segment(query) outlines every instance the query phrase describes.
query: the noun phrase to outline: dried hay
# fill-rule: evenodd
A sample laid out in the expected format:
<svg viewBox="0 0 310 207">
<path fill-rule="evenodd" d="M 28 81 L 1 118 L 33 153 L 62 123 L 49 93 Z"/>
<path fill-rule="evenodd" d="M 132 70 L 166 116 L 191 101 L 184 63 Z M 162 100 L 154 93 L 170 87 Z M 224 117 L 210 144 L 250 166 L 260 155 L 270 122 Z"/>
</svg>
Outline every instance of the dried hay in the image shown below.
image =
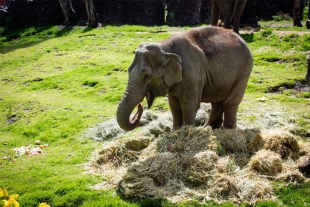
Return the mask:
<svg viewBox="0 0 310 207">
<path fill-rule="evenodd" d="M 133 138 L 125 140 L 124 145 L 126 149 L 134 151 L 140 151 L 146 148 L 147 148 L 151 141 L 151 139 L 146 137 L 141 137 L 143 138 Z"/>
<path fill-rule="evenodd" d="M 230 197 L 236 197 L 238 192 L 237 183 L 237 182 L 234 178 L 234 177 L 226 175 L 227 174 L 220 174 L 212 183 L 210 186 L 209 193 L 210 191 L 210 196 L 216 198 L 228 199 Z"/>
<path fill-rule="evenodd" d="M 213 131 L 214 135 L 215 135 L 226 150 L 231 153 L 238 153 L 247 154 L 248 152 L 248 142 L 256 137 L 260 132 L 259 130 L 253 129 L 248 129 L 244 130 L 238 129 L 217 129 Z"/>
<path fill-rule="evenodd" d="M 126 163 L 130 163 L 138 159 L 141 152 L 144 149 L 148 146 L 151 140 L 150 138 L 140 137 L 139 139 L 137 138 L 126 139 L 122 141 L 116 142 L 115 144 L 107 146 L 104 147 L 97 152 L 96 165 L 102 165 L 108 162 L 110 162 L 114 164 L 112 165 L 119 166 L 123 165 Z"/>
<path fill-rule="evenodd" d="M 310 154 L 310 142 L 299 141 L 298 143 L 299 147 L 300 145 L 299 156 L 305 156 L 306 154 L 307 158 Z"/>
<path fill-rule="evenodd" d="M 248 149 L 248 143 L 252 140 L 259 135 L 260 131 L 256 129 L 247 129 L 243 130 L 239 129 L 217 129 L 213 131 L 214 134 L 220 142 L 220 146 L 221 146 L 225 149 L 224 154 L 229 153 L 234 154 L 234 161 L 240 166 L 246 166 L 249 161 L 251 154 L 249 150 Z"/>
<path fill-rule="evenodd" d="M 291 133 L 283 131 L 275 130 L 271 130 L 269 131 L 265 131 L 255 137 L 254 138 L 254 139 L 250 141 L 249 145 L 249 149 L 252 153 L 262 148 L 268 150 L 274 151 L 280 155 L 282 159 L 290 158 L 290 157 L 294 158 L 298 157 L 298 155 L 300 148 L 298 142 L 294 136 Z"/>
<path fill-rule="evenodd" d="M 305 177 L 298 169 L 296 169 L 290 170 L 288 169 L 284 171 L 280 174 L 275 177 L 275 180 L 286 181 L 284 182 L 295 183 L 299 183 L 304 182 L 306 178 Z"/>
<path fill-rule="evenodd" d="M 162 134 L 161 138 L 158 142 L 158 146 L 159 152 L 171 151 L 177 153 L 187 153 L 194 154 L 202 149 L 207 149 L 214 150 L 217 148 L 217 144 L 214 139 L 216 138 L 211 135 L 212 131 L 211 127 L 195 127 L 185 126 L 177 130 L 170 133 L 166 133 Z"/>
<path fill-rule="evenodd" d="M 191 182 L 196 183 L 204 183 L 208 181 L 212 176 L 212 171 L 215 167 L 215 164 L 218 159 L 218 155 L 214 152 L 209 150 L 201 152 L 200 152 L 195 155 L 189 159 L 189 161 L 187 164 L 187 168 L 185 172 L 186 176 Z"/>
<path fill-rule="evenodd" d="M 216 170 L 220 173 L 229 173 L 234 171 L 238 169 L 240 167 L 236 164 L 235 160 L 235 156 L 231 155 L 227 155 L 229 156 L 220 157 L 216 163 L 215 166 Z"/>
<path fill-rule="evenodd" d="M 220 203 L 228 200 L 238 203 L 244 203 L 255 204 L 258 200 L 267 199 L 275 199 L 273 191 L 269 181 L 280 180 L 286 182 L 303 182 L 307 179 L 297 169 L 297 164 L 306 158 L 310 152 L 310 145 L 297 140 L 294 136 L 287 132 L 277 131 L 262 131 L 255 129 L 233 130 L 223 129 L 213 130 L 209 127 L 201 127 L 185 126 L 177 130 L 172 130 L 171 116 L 153 116 L 149 114 L 145 117 L 147 124 L 140 130 L 119 138 L 115 141 L 106 142 L 105 146 L 95 153 L 92 167 L 98 170 L 107 180 L 101 184 L 96 185 L 96 190 L 100 186 L 104 188 L 111 187 L 117 188 L 120 195 L 126 198 L 165 198 L 175 203 L 186 200 L 195 200 L 201 202 L 212 200 Z"/>
<path fill-rule="evenodd" d="M 269 183 L 267 179 L 263 178 L 261 178 L 258 174 L 251 172 L 250 172 L 245 169 L 237 172 L 234 178 L 237 184 L 238 193 L 237 193 L 239 202 L 240 201 L 247 201 L 247 203 L 255 203 L 259 200 L 274 199 L 274 195 L 272 187 Z"/>
<path fill-rule="evenodd" d="M 283 168 L 282 165 L 282 160 L 278 154 L 269 150 L 261 149 L 263 150 L 258 151 L 251 159 L 249 163 L 250 170 L 251 169 L 256 171 L 260 174 L 265 175 L 270 175 L 272 176 L 277 174 L 281 172 Z"/>
</svg>

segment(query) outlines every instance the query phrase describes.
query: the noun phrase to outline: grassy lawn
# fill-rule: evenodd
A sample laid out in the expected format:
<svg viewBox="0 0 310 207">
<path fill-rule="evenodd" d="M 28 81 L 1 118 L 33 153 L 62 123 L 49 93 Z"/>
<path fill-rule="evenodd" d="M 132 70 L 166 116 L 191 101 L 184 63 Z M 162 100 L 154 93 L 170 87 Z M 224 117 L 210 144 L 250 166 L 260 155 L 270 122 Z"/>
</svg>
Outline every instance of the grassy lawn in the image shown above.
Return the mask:
<svg viewBox="0 0 310 207">
<path fill-rule="evenodd" d="M 54 206 L 176 206 L 167 201 L 158 199 L 149 199 L 141 201 L 124 200 L 113 190 L 92 190 L 90 187 L 106 179 L 100 175 L 86 174 L 85 163 L 89 161 L 95 149 L 103 144 L 84 137 L 86 130 L 104 121 L 115 117 L 116 109 L 127 83 L 127 70 L 134 56 L 133 52 L 140 43 L 162 40 L 176 32 L 184 31 L 191 28 L 124 26 L 108 26 L 94 29 L 84 28 L 64 28 L 55 26 L 51 27 L 28 28 L 0 38 L 0 187 L 7 188 L 10 194 L 19 194 L 17 200 L 21 206 L 38 206 L 42 201 Z M 296 84 L 305 84 L 306 62 L 306 55 L 310 49 L 310 32 L 304 28 L 292 28 L 292 22 L 261 22 L 262 28 L 260 32 L 242 34 L 243 38 L 247 41 L 254 57 L 254 66 L 243 103 L 240 105 L 238 121 L 260 127 L 266 127 L 265 114 L 279 111 L 283 114 L 283 120 L 294 119 L 295 124 L 291 132 L 302 139 L 310 142 L 310 92 L 295 90 Z M 274 183 L 275 192 L 280 202 L 270 201 L 261 201 L 256 206 L 310 206 L 310 192 L 309 181 L 301 184 L 290 184 Z M 40 140 L 42 145 L 47 144 L 40 155 L 27 155 L 15 156 L 13 148 L 34 145 L 36 140 Z M 163 97 L 155 100 L 154 110 L 169 110 L 167 102 Z M 214 203 L 200 204 L 193 202 L 178 203 L 178 206 L 214 206 Z M 263 96 L 267 100 L 263 103 L 256 101 Z M 235 206 L 229 202 L 219 206 Z"/>
</svg>

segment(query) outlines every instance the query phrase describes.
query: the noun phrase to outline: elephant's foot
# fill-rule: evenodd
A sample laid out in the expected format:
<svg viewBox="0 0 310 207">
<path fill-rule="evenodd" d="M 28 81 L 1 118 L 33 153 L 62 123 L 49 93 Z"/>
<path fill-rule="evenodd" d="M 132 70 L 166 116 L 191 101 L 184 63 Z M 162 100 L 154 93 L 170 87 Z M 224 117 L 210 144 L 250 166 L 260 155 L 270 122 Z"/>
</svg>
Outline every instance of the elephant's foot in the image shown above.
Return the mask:
<svg viewBox="0 0 310 207">
<path fill-rule="evenodd" d="M 217 129 L 221 127 L 223 122 L 223 120 L 221 119 L 213 121 L 209 122 L 211 121 L 209 121 L 205 123 L 204 127 L 209 126 L 211 126 L 212 129 Z"/>
<path fill-rule="evenodd" d="M 307 161 L 305 163 L 298 165 L 299 171 L 305 173 L 310 174 L 310 156 Z"/>
</svg>

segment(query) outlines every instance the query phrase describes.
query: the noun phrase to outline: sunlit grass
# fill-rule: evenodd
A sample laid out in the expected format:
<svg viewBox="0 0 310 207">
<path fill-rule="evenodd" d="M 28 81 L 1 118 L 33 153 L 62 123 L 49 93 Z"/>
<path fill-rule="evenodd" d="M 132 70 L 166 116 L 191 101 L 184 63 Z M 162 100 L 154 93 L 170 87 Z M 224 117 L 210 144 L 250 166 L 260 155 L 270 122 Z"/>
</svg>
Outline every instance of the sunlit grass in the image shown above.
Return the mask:
<svg viewBox="0 0 310 207">
<path fill-rule="evenodd" d="M 100 143 L 84 138 L 85 130 L 115 116 L 117 105 L 124 92 L 128 78 L 127 69 L 134 56 L 133 52 L 141 42 L 156 41 L 164 39 L 176 32 L 187 30 L 191 28 L 156 27 L 127 26 L 110 26 L 94 29 L 76 27 L 62 29 L 58 27 L 38 28 L 28 28 L 0 38 L 0 179 L 0 187 L 5 187 L 11 192 L 21 194 L 17 199 L 21 206 L 36 206 L 40 203 L 45 202 L 52 206 L 174 206 L 165 200 L 130 201 L 121 199 L 113 190 L 107 191 L 91 190 L 91 186 L 104 180 L 100 175 L 85 175 L 84 165 L 90 158 L 94 150 Z M 309 93 L 305 92 L 296 94 L 293 90 L 286 90 L 281 93 L 269 93 L 270 91 L 283 87 L 295 85 L 295 81 L 304 82 L 306 66 L 305 58 L 310 46 L 310 34 L 293 33 L 278 35 L 266 22 L 261 32 L 243 36 L 248 42 L 254 57 L 254 66 L 245 95 L 245 101 L 239 106 L 241 114 L 248 107 L 257 104 L 257 98 L 266 97 L 266 105 L 271 108 L 280 105 L 284 110 L 291 111 L 296 118 L 298 134 L 309 140 L 307 132 L 309 128 Z M 37 156 L 23 156 L 15 157 L 12 148 L 33 144 L 36 140 L 50 144 Z M 155 99 L 153 110 L 169 110 L 166 97 Z M 283 197 L 285 203 L 290 198 L 300 205 L 299 194 L 295 196 L 294 188 L 288 188 Z M 261 117 L 255 114 L 245 114 L 245 119 L 254 122 Z M 279 206 L 274 201 L 263 201 L 257 206 Z M 195 202 L 180 203 L 178 206 L 202 206 Z M 231 202 L 220 206 L 234 206 Z M 212 202 L 203 206 L 215 206 Z M 9 160 L 1 159 L 5 155 Z M 285 190 L 278 189 L 279 194 Z M 285 30 L 284 25 L 280 30 Z M 289 31 L 295 30 L 289 27 Z"/>
</svg>

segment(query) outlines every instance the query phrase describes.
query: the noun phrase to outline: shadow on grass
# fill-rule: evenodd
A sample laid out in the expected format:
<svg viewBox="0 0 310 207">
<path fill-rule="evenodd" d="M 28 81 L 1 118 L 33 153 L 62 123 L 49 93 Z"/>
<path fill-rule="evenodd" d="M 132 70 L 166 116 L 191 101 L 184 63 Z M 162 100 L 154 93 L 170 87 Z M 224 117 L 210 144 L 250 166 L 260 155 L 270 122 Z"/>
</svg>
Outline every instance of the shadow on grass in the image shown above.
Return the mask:
<svg viewBox="0 0 310 207">
<path fill-rule="evenodd" d="M 97 28 L 91 27 L 87 27 L 81 32 L 84 33 L 85 33 L 93 30 Z"/>
<path fill-rule="evenodd" d="M 241 37 L 248 43 L 252 43 L 254 40 L 254 34 L 252 33 L 248 34 L 241 34 Z"/>
<path fill-rule="evenodd" d="M 6 34 L 1 36 L 0 43 L 0 53 L 8 53 L 17 49 L 25 48 L 33 46 L 51 38 L 55 38 L 64 36 L 68 34 L 73 28 L 74 27 L 68 26 L 45 26 L 41 27 L 29 27 L 7 32 Z"/>
</svg>

